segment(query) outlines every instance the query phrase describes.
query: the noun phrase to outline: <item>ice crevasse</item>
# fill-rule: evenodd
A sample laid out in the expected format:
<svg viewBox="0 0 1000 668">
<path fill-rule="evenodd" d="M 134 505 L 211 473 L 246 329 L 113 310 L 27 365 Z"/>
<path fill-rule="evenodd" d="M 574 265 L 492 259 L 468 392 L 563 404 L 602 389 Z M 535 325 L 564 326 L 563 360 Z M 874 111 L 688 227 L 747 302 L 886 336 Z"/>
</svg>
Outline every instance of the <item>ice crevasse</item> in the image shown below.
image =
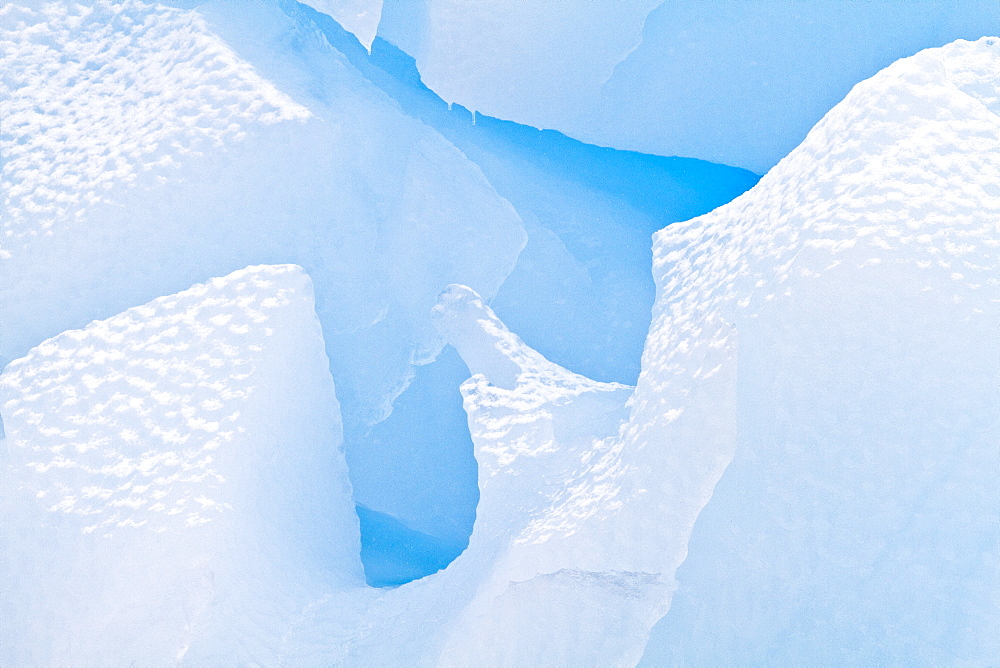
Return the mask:
<svg viewBox="0 0 1000 668">
<path fill-rule="evenodd" d="M 330 366 L 335 369 L 357 500 L 385 511 L 365 457 L 375 458 L 357 435 L 385 416 L 419 364 L 433 358 L 442 345 L 428 315 L 442 286 L 458 281 L 492 297 L 515 265 L 526 235 L 518 214 L 492 187 L 479 168 L 432 128 L 403 112 L 397 103 L 361 75 L 312 25 L 296 23 L 277 2 L 212 2 L 193 10 L 140 2 L 55 3 L 26 0 L 0 8 L 0 153 L 0 361 L 7 364 L 47 338 L 250 265 L 296 263 L 312 276 Z M 428 503 L 414 503 L 413 515 L 426 519 Z M 491 248 L 489 256 L 473 257 L 475 248 Z"/>
<path fill-rule="evenodd" d="M 941 46 L 958 38 L 973 39 L 998 32 L 1000 8 L 990 0 L 926 0 L 905 3 L 905 10 L 890 0 L 812 0 L 807 4 L 782 0 L 594 0 L 572 4 L 559 0 L 512 2 L 504 0 L 384 0 L 378 34 L 413 56 L 426 84 L 445 99 L 492 116 L 557 130 L 589 143 L 658 154 L 688 156 L 747 168 L 762 174 L 798 145 L 812 126 L 858 82 L 900 58 L 924 48 Z"/>
<path fill-rule="evenodd" d="M 667 227 L 654 240 L 655 309 L 637 387 L 595 382 L 549 362 L 511 333 L 472 289 L 453 284 L 430 313 L 437 333 L 458 350 L 473 376 L 461 386 L 479 466 L 480 504 L 469 548 L 444 571 L 393 590 L 364 587 L 334 392 L 308 277 L 295 265 L 253 266 L 49 339 L 7 366 L 0 378 L 0 409 L 6 429 L 0 487 L 5 522 L 0 533 L 1 604 L 0 663 L 217 662 L 432 665 L 818 662 L 833 657 L 845 663 L 987 663 L 1000 652 L 998 443 L 1000 439 L 1000 43 L 988 38 L 921 52 L 861 83 L 747 194 L 707 215 Z"/>
<path fill-rule="evenodd" d="M 694 160 L 625 153 L 581 144 L 564 136 L 477 116 L 447 104 L 423 86 L 408 56 L 377 39 L 370 54 L 334 20 L 293 0 L 176 0 L 159 4 L 103 0 L 92 3 L 17 1 L 0 10 L 0 283 L 0 361 L 7 364 L 47 338 L 250 265 L 295 263 L 310 275 L 342 416 L 345 450 L 367 549 L 380 537 L 367 520 L 388 515 L 446 548 L 429 568 L 401 572 L 389 563 L 386 579 L 397 581 L 427 573 L 463 548 L 471 531 L 478 494 L 472 449 L 458 387 L 467 370 L 452 349 L 438 357 L 443 345 L 429 318 L 439 292 L 453 282 L 477 291 L 525 340 L 555 361 L 598 380 L 635 383 L 653 295 L 648 234 L 666 223 L 706 212 L 757 182 L 756 174 Z M 316 3 L 322 5 L 376 15 L 377 3 Z"/>
</svg>

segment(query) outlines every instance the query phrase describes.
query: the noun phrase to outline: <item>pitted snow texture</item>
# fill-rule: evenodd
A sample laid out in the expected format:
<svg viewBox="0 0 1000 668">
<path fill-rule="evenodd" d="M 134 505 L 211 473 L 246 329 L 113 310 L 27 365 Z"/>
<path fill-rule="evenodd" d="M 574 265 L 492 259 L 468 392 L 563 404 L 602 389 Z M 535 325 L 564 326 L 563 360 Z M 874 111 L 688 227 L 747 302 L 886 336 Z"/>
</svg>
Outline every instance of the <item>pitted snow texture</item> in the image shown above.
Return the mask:
<svg viewBox="0 0 1000 668">
<path fill-rule="evenodd" d="M 994 104 L 1000 89 L 1000 44 L 986 39 L 920 52 L 861 83 L 811 131 L 806 140 L 745 195 L 703 217 L 668 227 L 656 235 L 654 269 L 660 291 L 632 415 L 635 438 L 648 440 L 672 409 L 691 410 L 674 396 L 707 396 L 736 412 L 736 426 L 720 453 L 725 473 L 694 529 L 675 604 L 654 633 L 649 660 L 657 664 L 812 664 L 836 655 L 849 664 L 988 662 L 999 648 L 991 631 L 1000 619 L 995 596 L 997 545 L 988 537 L 999 520 L 996 437 L 1000 430 L 1000 178 L 1000 121 Z M 708 389 L 689 351 L 721 342 L 720 322 L 736 330 L 737 370 L 728 396 Z M 710 491 L 718 475 L 702 476 Z"/>
<path fill-rule="evenodd" d="M 54 2 L 10 3 L 0 11 L 0 183 L 2 235 L 0 245 L 11 250 L 21 237 L 50 233 L 55 226 L 69 224 L 79 212 L 74 205 L 100 203 L 113 186 L 132 182 L 146 171 L 169 173 L 179 155 L 210 153 L 227 140 L 243 138 L 248 122 L 272 123 L 309 117 L 309 112 L 276 89 L 210 33 L 196 14 L 130 0 L 123 2 L 100 0 L 89 5 Z"/>
<path fill-rule="evenodd" d="M 688 300 L 702 311 L 730 301 L 753 311 L 783 292 L 794 279 L 814 280 L 847 262 L 857 269 L 878 265 L 916 268 L 926 281 L 922 287 L 965 305 L 969 316 L 996 307 L 999 282 L 995 270 L 1000 243 L 996 238 L 1000 213 L 1000 122 L 995 105 L 1000 88 L 995 72 L 1000 64 L 1000 45 L 993 39 L 971 43 L 962 41 L 900 61 L 859 86 L 810 132 L 803 144 L 787 157 L 748 194 L 706 216 L 667 228 L 657 234 L 655 266 L 664 290 L 674 303 Z M 657 345 L 657 350 L 677 346 L 677 341 Z M 669 334 L 677 329 L 655 327 Z"/>
<path fill-rule="evenodd" d="M 140 527 L 158 532 L 202 525 L 231 510 L 232 493 L 226 490 L 228 472 L 216 461 L 234 449 L 246 449 L 247 425 L 258 417 L 245 414 L 251 396 L 268 392 L 257 370 L 266 356 L 285 355 L 271 344 L 276 329 L 289 319 L 289 310 L 308 306 L 312 296 L 303 276 L 294 267 L 252 268 L 152 302 L 47 341 L 9 365 L 0 378 L 0 394 L 9 445 L 24 474 L 19 483 L 32 490 L 44 511 L 78 516 L 82 532 L 107 535 L 122 527 Z"/>
<path fill-rule="evenodd" d="M 0 365 L 22 356 L 41 341 L 247 265 L 293 263 L 303 266 L 315 283 L 329 359 L 337 374 L 358 501 L 426 528 L 447 527 L 447 506 L 396 485 L 401 502 L 383 493 L 384 457 L 368 430 L 386 415 L 413 375 L 413 364 L 433 359 L 442 346 L 427 316 L 439 292 L 453 281 L 469 285 L 488 296 L 494 294 L 513 267 L 526 238 L 518 216 L 471 161 L 432 128 L 409 115 L 332 47 L 301 6 L 277 2 L 177 2 L 185 11 L 133 0 L 85 2 L 0 2 L 0 255 Z M 456 476 L 442 467 L 441 480 Z"/>
<path fill-rule="evenodd" d="M 333 588 L 362 586 L 358 526 L 344 459 L 339 413 L 309 279 L 297 265 L 253 266 L 43 342 L 0 374 L 0 409 L 7 432 L 0 458 L 0 581 L 5 583 L 0 594 L 0 663 L 14 665 L 162 663 L 190 658 L 194 663 L 252 660 L 274 663 L 301 610 Z"/>
</svg>

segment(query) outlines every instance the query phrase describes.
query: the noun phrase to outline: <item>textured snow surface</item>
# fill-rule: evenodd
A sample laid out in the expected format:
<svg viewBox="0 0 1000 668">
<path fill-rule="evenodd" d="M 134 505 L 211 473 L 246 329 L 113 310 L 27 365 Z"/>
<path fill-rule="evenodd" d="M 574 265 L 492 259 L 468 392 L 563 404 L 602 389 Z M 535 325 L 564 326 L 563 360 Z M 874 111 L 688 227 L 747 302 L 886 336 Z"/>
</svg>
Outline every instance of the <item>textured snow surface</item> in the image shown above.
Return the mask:
<svg viewBox="0 0 1000 668">
<path fill-rule="evenodd" d="M 474 375 L 462 388 L 476 446 L 482 498 L 470 547 L 445 571 L 394 590 L 367 589 L 361 584 L 357 534 L 334 400 L 308 281 L 297 266 L 252 267 L 47 341 L 9 366 L 0 379 L 8 447 L 0 481 L 5 522 L 0 539 L 5 554 L 3 612 L 1 655 L 6 663 L 241 661 L 363 665 L 468 665 L 472 663 L 575 663 L 582 657 L 603 664 L 638 660 L 645 631 L 661 613 L 667 585 L 656 573 L 614 570 L 634 561 L 595 521 L 618 508 L 614 498 L 621 473 L 614 445 L 631 387 L 593 382 L 548 362 L 506 329 L 470 288 L 453 285 L 442 297 L 434 315 L 443 335 L 459 349 Z M 603 629 L 565 645 L 551 639 L 578 633 L 581 627 Z M 539 606 L 551 610 L 543 633 L 534 620 Z"/>
<path fill-rule="evenodd" d="M 2 612 L 0 662 L 9 665 L 160 663 L 182 658 L 189 645 L 212 633 L 212 648 L 226 656 L 231 643 L 246 644 L 263 660 L 296 610 L 290 603 L 323 581 L 361 583 L 358 530 L 342 449 L 341 427 L 310 282 L 298 266 L 251 267 L 45 341 L 5 369 L 0 378 L 0 408 L 7 433 L 5 458 L 0 472 Z"/>
<path fill-rule="evenodd" d="M 413 98 L 390 96 L 301 15 L 309 8 L 253 1 L 203 3 L 196 13 L 137 3 L 21 3 L 0 9 L 0 112 L 18 122 L 2 127 L 3 258 L 0 262 L 0 350 L 8 363 L 0 376 L 0 516 L 0 664 L 492 665 L 769 664 L 990 664 L 1000 652 L 1000 494 L 1000 42 L 959 42 L 902 60 L 854 88 L 755 188 L 712 213 L 664 228 L 653 240 L 656 301 L 637 386 L 599 382 L 550 361 L 502 323 L 486 301 L 519 266 L 522 278 L 545 276 L 546 258 L 574 268 L 615 256 L 583 253 L 601 216 L 641 209 L 585 192 L 589 177 L 567 169 L 538 182 L 577 184 L 563 201 L 527 188 L 534 171 L 502 176 L 517 161 L 515 132 L 478 144 L 453 126 L 449 138 L 415 117 Z M 393 589 L 365 587 L 359 556 L 359 516 L 439 558 L 455 542 L 379 513 L 379 464 L 392 454 L 349 451 L 342 433 L 362 437 L 447 342 L 472 376 L 460 386 L 477 465 L 479 501 L 469 547 L 443 571 Z M 584 224 L 542 215 L 560 202 L 604 207 Z M 185 55 L 176 81 L 169 63 L 155 81 L 136 66 L 161 53 Z M 499 195 L 465 150 L 490 167 L 527 217 Z M 505 308 L 535 326 L 542 316 L 518 308 L 516 293 Z M 434 519 L 431 503 L 412 495 L 415 516 Z M 159 140 L 149 151 L 137 142 L 148 126 Z M 77 79 L 57 79 L 77 59 Z M 611 272 L 593 274 L 612 293 Z"/>
<path fill-rule="evenodd" d="M 588 143 L 664 155 L 688 156 L 765 172 L 800 143 L 813 125 L 857 83 L 899 58 L 961 38 L 972 39 L 1000 32 L 1000 6 L 992 0 L 923 0 L 905 3 L 905 12 L 896 0 L 811 0 L 807 3 L 790 0 L 646 0 L 596 0 L 570 5 L 562 0 L 507 2 L 503 0 L 386 0 L 379 34 L 414 56 L 425 82 L 445 99 L 489 115 L 561 131 Z"/>
<path fill-rule="evenodd" d="M 737 428 L 729 445 L 737 453 L 696 526 L 672 609 L 655 631 L 648 653 L 649 665 L 676 664 L 948 663 L 989 664 L 1000 650 L 994 631 L 1000 624 L 1000 547 L 996 528 L 1000 523 L 1000 252 L 1000 41 L 987 39 L 920 52 L 862 83 L 749 193 L 709 215 L 665 229 L 656 236 L 654 271 L 661 290 L 632 417 L 642 426 L 689 407 L 643 397 L 655 385 L 686 388 L 687 397 L 705 396 L 736 411 Z M 690 352 L 719 341 L 712 322 L 728 322 L 739 333 L 737 375 L 729 397 L 705 390 L 704 365 L 691 363 Z"/>
<path fill-rule="evenodd" d="M 2 35 L 0 97 L 3 101 L 3 246 L 9 249 L 25 237 L 55 234 L 82 215 L 83 206 L 106 202 L 116 185 L 132 183 L 145 172 L 170 172 L 180 154 L 213 150 L 225 141 L 244 136 L 246 125 L 308 118 L 310 113 L 278 90 L 206 32 L 194 14 L 164 11 L 136 3 L 96 2 L 92 6 L 31 2 L 6 5 L 0 15 Z"/>
<path fill-rule="evenodd" d="M 251 264 L 293 262 L 304 267 L 316 283 L 317 305 L 344 415 L 358 500 L 380 510 L 381 452 L 368 452 L 363 436 L 373 423 L 383 418 L 412 375 L 414 363 L 431 360 L 442 345 L 428 315 L 441 289 L 455 281 L 487 295 L 494 295 L 515 264 L 526 237 L 518 215 L 465 156 L 433 129 L 403 113 L 396 103 L 366 79 L 309 24 L 300 25 L 271 2 L 210 2 L 194 11 L 130 2 L 8 4 L 0 12 L 0 117 L 0 171 L 0 249 L 0 360 L 11 361 L 48 337 Z M 422 504 L 411 504 L 413 515 L 433 525 L 441 520 Z"/>
</svg>

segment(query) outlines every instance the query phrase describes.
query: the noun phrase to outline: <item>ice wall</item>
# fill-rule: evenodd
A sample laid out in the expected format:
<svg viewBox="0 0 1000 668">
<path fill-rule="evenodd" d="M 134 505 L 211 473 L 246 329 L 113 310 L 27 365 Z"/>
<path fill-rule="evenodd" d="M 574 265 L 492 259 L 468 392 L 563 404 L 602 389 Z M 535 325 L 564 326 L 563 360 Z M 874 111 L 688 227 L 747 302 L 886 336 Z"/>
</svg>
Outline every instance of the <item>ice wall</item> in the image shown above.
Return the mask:
<svg viewBox="0 0 1000 668">
<path fill-rule="evenodd" d="M 554 361 L 598 380 L 633 383 L 638 376 L 640 359 L 654 294 L 652 278 L 643 268 L 651 262 L 649 235 L 671 221 L 685 220 L 722 205 L 755 184 L 758 176 L 748 171 L 697 160 L 641 154 L 587 145 L 554 131 L 543 131 L 471 112 L 457 105 L 448 105 L 422 83 L 413 58 L 379 37 L 370 54 L 332 20 L 288 1 L 285 9 L 299 21 L 315 23 L 334 47 L 346 56 L 362 75 L 390 96 L 408 113 L 436 129 L 481 168 L 490 183 L 513 206 L 525 224 L 529 238 L 514 270 L 490 304 L 528 343 Z"/>
<path fill-rule="evenodd" d="M 646 664 L 784 664 L 991 663 L 999 649 L 994 631 L 1000 623 L 998 544 L 1000 452 L 1000 293 L 998 251 L 1000 208 L 1000 41 L 986 39 L 920 52 L 860 84 L 753 191 L 707 216 L 667 228 L 656 236 L 655 270 L 662 292 L 643 366 L 655 370 L 706 338 L 710 317 L 730 322 L 739 334 L 737 379 L 731 403 L 738 415 L 734 457 L 694 529 L 672 608 L 652 634 Z M 635 408 L 640 409 L 646 381 L 640 381 Z"/>
<path fill-rule="evenodd" d="M 574 118 L 593 108 L 602 83 L 614 77 L 616 66 L 642 43 L 645 18 L 663 0 L 630 0 L 587 2 L 571 6 L 562 1 L 510 2 L 503 0 L 386 0 L 380 35 L 416 58 L 424 82 L 447 102 L 455 102 L 488 115 L 542 127 L 564 129 L 558 124 L 536 122 L 540 120 Z"/>
<path fill-rule="evenodd" d="M 188 11 L 134 2 L 61 3 L 21 2 L 6 6 L 0 16 L 0 115 L 2 260 L 0 264 L 0 358 L 9 362 L 48 337 L 250 264 L 296 262 L 308 270 L 316 285 L 317 306 L 351 444 L 350 454 L 359 501 L 380 509 L 383 453 L 367 451 L 358 435 L 387 415 L 395 397 L 411 379 L 414 363 L 433 359 L 441 344 L 428 315 L 443 287 L 457 281 L 492 296 L 515 264 L 526 237 L 519 216 L 466 157 L 432 128 L 404 113 L 392 99 L 369 82 L 309 24 L 298 24 L 272 2 L 211 2 Z M 448 520 L 430 506 L 410 504 L 414 515 L 432 526 Z"/>
<path fill-rule="evenodd" d="M 924 0 L 900 4 L 891 0 L 863 0 L 859 2 L 772 0 L 755 2 L 699 0 L 636 2 L 595 1 L 572 6 L 558 0 L 527 3 L 472 0 L 386 0 L 379 34 L 414 56 L 425 82 L 445 99 L 492 116 L 560 131 L 588 143 L 663 155 L 689 156 L 765 172 L 803 140 L 808 130 L 858 82 L 901 57 L 960 38 L 972 39 L 1000 32 L 1000 9 L 994 1 Z"/>
</svg>

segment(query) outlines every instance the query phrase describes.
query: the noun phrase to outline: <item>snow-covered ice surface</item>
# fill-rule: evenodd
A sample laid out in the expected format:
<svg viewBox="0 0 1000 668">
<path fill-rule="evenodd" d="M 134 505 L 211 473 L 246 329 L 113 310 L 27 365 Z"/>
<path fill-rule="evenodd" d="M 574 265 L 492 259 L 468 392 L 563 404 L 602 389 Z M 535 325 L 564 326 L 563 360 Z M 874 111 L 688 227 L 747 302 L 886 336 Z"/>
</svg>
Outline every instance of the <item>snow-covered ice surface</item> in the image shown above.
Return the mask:
<svg viewBox="0 0 1000 668">
<path fill-rule="evenodd" d="M 2 136 L 3 258 L 0 262 L 0 345 L 8 364 L 0 377 L 0 411 L 6 431 L 0 456 L 0 664 L 240 663 L 313 665 L 625 665 L 637 663 L 988 663 L 1000 653 L 995 631 L 1000 624 L 1000 340 L 1000 44 L 959 42 L 902 60 L 860 85 L 752 190 L 716 211 L 658 232 L 652 257 L 657 299 L 636 386 L 593 380 L 550 361 L 508 328 L 486 303 L 510 275 L 545 276 L 537 265 L 555 257 L 565 267 L 600 264 L 582 250 L 589 242 L 620 249 L 593 232 L 606 212 L 624 212 L 638 228 L 654 219 L 628 193 L 569 167 L 570 156 L 598 156 L 554 141 L 536 149 L 562 148 L 560 169 L 502 176 L 511 165 L 545 165 L 513 149 L 522 136 L 499 123 L 489 142 L 431 112 L 351 54 L 304 7 L 285 2 L 201 2 L 197 12 L 131 3 L 20 3 L 0 9 Z M 377 479 L 357 476 L 340 431 L 377 420 L 445 342 L 459 352 L 448 373 L 470 372 L 461 389 L 477 465 L 479 501 L 469 547 L 443 571 L 393 589 L 365 587 L 359 555 L 358 489 L 377 496 Z M 441 555 L 446 539 L 368 506 L 360 513 L 394 540 L 409 536 Z M 179 57 L 155 76 L 177 86 L 158 87 L 145 73 L 162 49 Z M 505 306 L 514 319 L 539 323 L 513 296 Z M 695 209 L 712 199 L 694 182 L 675 182 L 691 190 Z M 606 209 L 574 228 L 574 216 L 597 202 Z M 575 184 L 563 200 L 542 195 L 554 184 Z M 577 206 L 565 220 L 544 212 L 562 203 Z M 594 273 L 613 295 L 611 271 Z"/>
<path fill-rule="evenodd" d="M 1000 6 L 992 0 L 923 0 L 901 4 L 893 0 L 811 0 L 807 3 L 790 0 L 591 0 L 571 5 L 563 0 L 508 1 L 502 0 L 386 0 L 378 33 L 415 57 L 426 84 L 447 100 L 492 116 L 559 130 L 584 142 L 663 155 L 689 156 L 765 172 L 800 143 L 813 125 L 857 83 L 898 59 L 960 38 L 971 39 L 1000 32 Z"/>
<path fill-rule="evenodd" d="M 379 321 L 388 329 L 413 315 L 427 324 L 407 323 L 405 334 L 379 333 L 388 388 L 369 379 L 367 392 L 394 392 L 411 358 L 436 348 L 426 314 L 442 287 L 426 273 L 438 272 L 442 281 L 468 279 L 492 295 L 511 268 L 525 239 L 519 219 L 470 162 L 435 132 L 406 116 L 313 33 L 296 34 L 293 22 L 268 3 L 213 3 L 214 27 L 199 13 L 141 4 L 98 2 L 93 7 L 48 3 L 8 5 L 3 13 L 3 235 L 3 321 L 19 324 L 4 330 L 2 353 L 10 359 L 51 334 L 227 270 L 282 255 L 305 266 L 325 288 L 318 308 L 330 334 L 370 329 Z M 248 40 L 252 28 L 258 62 L 246 62 L 224 40 Z M 493 248 L 491 257 L 470 259 L 465 246 Z M 400 247 L 386 268 L 379 259 L 393 243 Z M 325 299 L 327 286 L 342 286 L 338 300 Z M 33 306 L 40 301 L 60 306 L 41 313 Z M 219 35 L 231 17 L 236 35 Z M 367 410 L 377 412 L 386 398 L 379 396 Z M 280 93 L 269 79 L 281 81 Z M 417 297 L 429 281 L 429 293 Z"/>
<path fill-rule="evenodd" d="M 216 2 L 193 11 L 129 2 L 7 4 L 0 14 L 0 116 L 2 261 L 0 265 L 0 358 L 9 362 L 48 337 L 250 264 L 295 262 L 307 269 L 317 286 L 317 306 L 349 433 L 357 433 L 384 416 L 411 376 L 414 362 L 432 359 L 441 346 L 428 314 L 443 286 L 460 281 L 489 296 L 495 293 L 516 262 L 526 236 L 516 211 L 488 184 L 480 169 L 433 129 L 403 113 L 391 99 L 363 77 L 313 27 L 296 25 L 274 2 Z M 378 501 L 379 481 L 359 466 L 352 472 L 365 502 Z"/>
<path fill-rule="evenodd" d="M 4 665 L 156 665 L 182 659 L 191 646 L 201 656 L 234 657 L 238 647 L 260 661 L 274 661 L 282 633 L 319 588 L 362 582 L 358 530 L 342 448 L 341 426 L 310 282 L 300 268 L 288 265 L 248 268 L 45 341 L 5 369 L 0 378 L 0 406 L 7 434 L 0 478 L 0 615 L 0 662 Z"/>
<path fill-rule="evenodd" d="M 633 562 L 607 535 L 590 536 L 592 549 L 582 549 L 575 534 L 619 508 L 613 499 L 621 476 L 616 437 L 631 387 L 592 381 L 548 362 L 508 331 L 469 287 L 451 286 L 435 309 L 436 324 L 476 374 L 462 387 L 477 450 L 482 498 L 470 547 L 445 571 L 391 591 L 366 588 L 361 581 L 357 527 L 340 439 L 340 426 L 308 280 L 297 266 L 251 267 L 48 340 L 8 366 L 0 379 L 7 448 L 0 480 L 5 521 L 1 535 L 4 626 L 0 630 L 0 658 L 6 664 L 235 662 L 370 665 L 465 665 L 482 662 L 572 664 L 581 656 L 602 665 L 639 657 L 645 631 L 659 615 L 669 584 L 655 574 L 608 569 Z M 569 644 L 551 642 L 554 634 L 569 635 L 596 624 L 608 633 L 588 633 Z M 551 609 L 545 629 L 538 628 L 534 612 L 540 604 Z"/>
<path fill-rule="evenodd" d="M 316 285 L 317 307 L 343 411 L 345 445 L 357 502 L 449 543 L 467 541 L 478 494 L 472 449 L 457 387 L 467 372 L 453 355 L 433 369 L 421 365 L 434 359 L 442 343 L 427 318 L 440 290 L 452 282 L 469 285 L 495 305 L 529 343 L 562 364 L 601 380 L 635 382 L 654 292 L 648 235 L 666 223 L 706 212 L 748 188 L 757 178 L 747 171 L 695 161 L 619 153 L 452 109 L 420 83 L 407 57 L 376 38 L 372 57 L 338 24 L 295 2 L 175 0 L 175 9 L 136 2 L 59 3 L 19 2 L 6 5 L 0 15 L 0 118 L 0 197 L 0 253 L 0 360 L 10 361 L 48 337 L 250 264 L 295 262 L 305 268 Z M 408 419 L 425 425 L 423 432 L 388 414 L 404 390 Z M 453 410 L 436 409 L 443 384 Z"/>
<path fill-rule="evenodd" d="M 983 39 L 920 52 L 862 83 L 749 193 L 705 217 L 664 229 L 655 240 L 655 270 L 660 293 L 633 412 L 634 425 L 654 424 L 700 395 L 735 413 L 737 427 L 724 448 L 736 454 L 695 527 L 672 608 L 652 635 L 647 665 L 991 664 L 1000 653 L 996 631 L 1000 623 L 1000 208 L 1000 40 Z M 711 323 L 729 323 L 738 334 L 736 382 L 723 393 L 707 393 L 702 378 L 709 367 L 691 362 L 692 351 L 723 342 Z M 674 403 L 642 398 L 655 384 L 684 390 L 687 400 Z"/>
</svg>

